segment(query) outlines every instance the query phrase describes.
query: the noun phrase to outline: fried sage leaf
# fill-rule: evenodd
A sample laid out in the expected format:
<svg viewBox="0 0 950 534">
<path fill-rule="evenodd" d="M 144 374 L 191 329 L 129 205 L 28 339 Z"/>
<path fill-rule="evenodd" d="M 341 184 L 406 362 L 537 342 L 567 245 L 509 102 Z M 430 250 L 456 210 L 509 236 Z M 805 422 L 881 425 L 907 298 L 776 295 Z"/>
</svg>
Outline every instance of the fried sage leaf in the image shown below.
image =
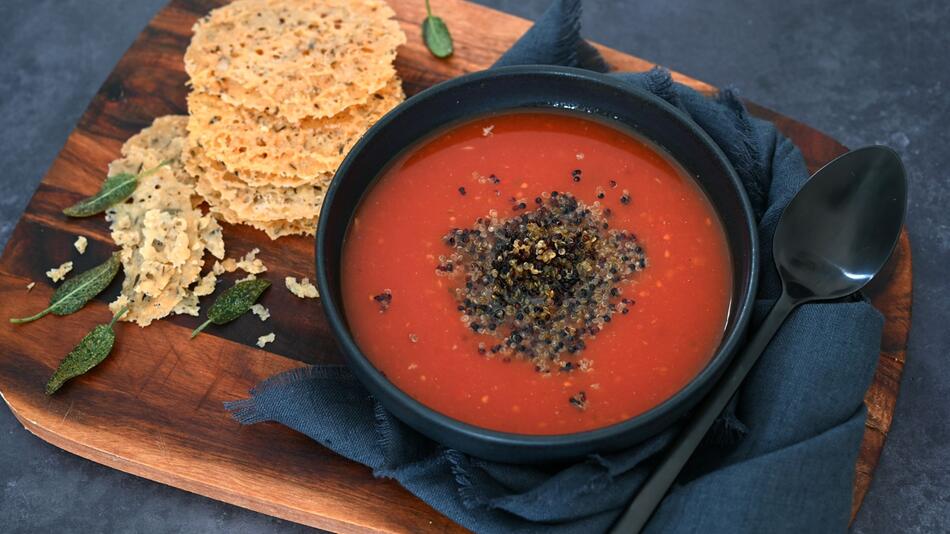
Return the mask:
<svg viewBox="0 0 950 534">
<path fill-rule="evenodd" d="M 86 217 L 100 213 L 130 197 L 134 193 L 140 178 L 150 175 L 162 167 L 170 163 L 170 161 L 163 161 L 157 166 L 137 174 L 121 173 L 107 177 L 98 193 L 64 209 L 63 214 L 72 217 Z"/>
<path fill-rule="evenodd" d="M 211 323 L 219 325 L 225 324 L 237 318 L 247 312 L 260 296 L 271 284 L 267 279 L 255 279 L 239 282 L 222 293 L 216 300 L 208 312 L 208 319 L 192 332 L 191 338 L 195 337 Z"/>
<path fill-rule="evenodd" d="M 433 16 L 429 4 L 429 0 L 426 0 L 427 15 L 422 24 L 422 33 L 423 39 L 427 47 L 433 55 L 439 58 L 446 58 L 452 55 L 454 50 L 452 38 L 446 25 L 440 17 Z"/>
<path fill-rule="evenodd" d="M 116 336 L 113 327 L 116 321 L 129 309 L 125 307 L 114 315 L 110 323 L 97 326 L 84 337 L 79 343 L 62 361 L 48 382 L 45 389 L 47 395 L 51 395 L 63 386 L 68 380 L 86 373 L 104 360 L 109 354 L 113 348 Z"/>
<path fill-rule="evenodd" d="M 70 314 L 82 308 L 86 303 L 104 290 L 115 277 L 121 265 L 117 251 L 105 262 L 67 280 L 55 290 L 50 300 L 50 305 L 44 310 L 32 316 L 23 318 L 11 318 L 10 322 L 16 324 L 31 322 L 50 313 L 61 316 Z"/>
</svg>

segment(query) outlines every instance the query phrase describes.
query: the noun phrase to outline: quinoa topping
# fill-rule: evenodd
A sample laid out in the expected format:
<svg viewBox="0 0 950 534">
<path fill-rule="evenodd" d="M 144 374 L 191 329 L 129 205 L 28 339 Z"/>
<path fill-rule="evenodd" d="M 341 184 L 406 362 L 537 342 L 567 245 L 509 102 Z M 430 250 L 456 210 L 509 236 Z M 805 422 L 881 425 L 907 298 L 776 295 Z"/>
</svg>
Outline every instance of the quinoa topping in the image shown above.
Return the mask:
<svg viewBox="0 0 950 534">
<path fill-rule="evenodd" d="M 392 293 L 390 289 L 384 289 L 382 292 L 372 297 L 372 299 L 378 303 L 379 307 L 379 312 L 382 313 L 389 309 L 392 301 Z"/>
<path fill-rule="evenodd" d="M 646 258 L 634 235 L 623 230 L 611 229 L 599 201 L 589 206 L 567 193 L 550 192 L 534 199 L 531 211 L 525 211 L 526 203 L 518 202 L 515 215 L 502 219 L 495 210 L 476 220 L 473 227 L 452 229 L 442 240 L 453 250 L 448 256 L 441 256 L 436 274 L 459 278 L 454 291 L 460 318 L 473 332 L 493 337 L 493 341 L 479 343 L 479 353 L 487 355 L 513 355 L 533 361 L 538 372 L 589 370 L 589 361 L 568 363 L 561 356 L 573 356 L 587 348 L 585 340 L 599 333 L 617 312 L 626 313 L 634 301 L 621 296 L 632 274 L 646 268 Z"/>
<path fill-rule="evenodd" d="M 569 403 L 573 406 L 582 411 L 586 409 L 587 397 L 586 393 L 583 391 L 579 391 L 578 393 L 570 397 L 569 398 Z"/>
</svg>

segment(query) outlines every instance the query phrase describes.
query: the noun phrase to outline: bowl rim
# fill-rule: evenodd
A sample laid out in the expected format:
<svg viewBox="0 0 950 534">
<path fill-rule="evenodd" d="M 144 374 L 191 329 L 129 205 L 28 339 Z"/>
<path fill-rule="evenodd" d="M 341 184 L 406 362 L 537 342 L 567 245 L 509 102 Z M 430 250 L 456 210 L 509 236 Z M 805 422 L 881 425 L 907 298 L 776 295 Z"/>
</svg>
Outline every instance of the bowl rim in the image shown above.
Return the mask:
<svg viewBox="0 0 950 534">
<path fill-rule="evenodd" d="M 409 411 L 411 415 L 485 445 L 515 449 L 545 447 L 576 448 L 592 442 L 609 443 L 611 439 L 643 427 L 655 426 L 684 405 L 697 402 L 696 392 L 710 386 L 731 361 L 744 337 L 753 309 L 759 275 L 760 248 L 753 210 L 744 186 L 734 167 L 716 142 L 684 112 L 660 97 L 605 74 L 578 68 L 544 65 L 519 65 L 493 68 L 464 75 L 431 86 L 407 99 L 376 122 L 351 149 L 337 171 L 326 193 L 318 224 L 316 239 L 316 277 L 326 318 L 347 363 L 361 380 L 370 380 L 372 393 L 381 392 L 385 398 L 378 399 L 387 407 L 390 401 Z M 343 178 L 347 175 L 354 161 L 385 127 L 403 115 L 407 110 L 436 95 L 491 78 L 526 76 L 548 76 L 557 80 L 565 78 L 603 85 L 649 101 L 677 119 L 703 143 L 719 161 L 739 195 L 739 201 L 744 217 L 743 225 L 748 231 L 750 243 L 748 256 L 750 260 L 748 280 L 735 288 L 743 291 L 744 299 L 738 303 L 735 326 L 725 336 L 705 367 L 673 395 L 646 411 L 620 422 L 588 430 L 564 434 L 523 434 L 493 430 L 456 419 L 435 410 L 412 397 L 383 375 L 360 349 L 347 326 L 342 300 L 338 302 L 329 283 L 326 251 L 329 208 L 335 200 Z M 399 412 L 394 410 L 399 419 L 404 419 Z M 338 265 L 331 267 L 338 271 L 342 268 Z M 346 223 L 347 232 L 351 220 Z M 371 188 L 375 178 L 366 189 Z"/>
</svg>

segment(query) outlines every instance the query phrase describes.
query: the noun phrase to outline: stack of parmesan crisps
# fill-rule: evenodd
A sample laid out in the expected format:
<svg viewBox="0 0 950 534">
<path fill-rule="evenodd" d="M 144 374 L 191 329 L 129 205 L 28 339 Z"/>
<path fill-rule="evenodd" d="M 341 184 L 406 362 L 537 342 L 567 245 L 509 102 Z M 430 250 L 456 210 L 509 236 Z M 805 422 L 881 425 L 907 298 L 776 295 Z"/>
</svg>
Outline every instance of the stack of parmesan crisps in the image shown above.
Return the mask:
<svg viewBox="0 0 950 534">
<path fill-rule="evenodd" d="M 109 307 L 114 313 L 127 306 L 128 311 L 121 320 L 135 322 L 143 326 L 172 313 L 198 315 L 198 297 L 214 291 L 214 276 L 200 279 L 206 251 L 219 259 L 224 259 L 225 248 L 218 222 L 209 214 L 203 214 L 199 207 L 201 199 L 195 195 L 195 178 L 185 171 L 181 156 L 186 140 L 187 116 L 167 116 L 156 119 L 153 124 L 128 140 L 121 149 L 122 157 L 109 164 L 109 176 L 121 173 L 138 174 L 146 170 L 159 168 L 142 176 L 132 196 L 125 202 L 115 205 L 106 212 L 113 240 L 120 248 L 120 257 L 125 274 L 121 294 Z"/>
<path fill-rule="evenodd" d="M 313 234 L 326 188 L 349 149 L 370 126 L 405 97 L 393 65 L 397 47 L 406 41 L 390 7 L 381 0 L 238 0 L 211 13 L 195 25 L 193 38 L 185 56 L 185 66 L 190 78 L 188 139 L 184 166 L 197 180 L 197 190 L 217 217 L 231 223 L 243 223 L 262 230 L 273 239 L 288 234 Z"/>
</svg>

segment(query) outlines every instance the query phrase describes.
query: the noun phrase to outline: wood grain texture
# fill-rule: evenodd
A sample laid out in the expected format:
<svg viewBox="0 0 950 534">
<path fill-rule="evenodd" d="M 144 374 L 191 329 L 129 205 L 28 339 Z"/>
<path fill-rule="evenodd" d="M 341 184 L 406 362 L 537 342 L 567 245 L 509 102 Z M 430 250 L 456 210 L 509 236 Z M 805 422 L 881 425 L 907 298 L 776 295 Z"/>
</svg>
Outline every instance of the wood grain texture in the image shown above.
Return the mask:
<svg viewBox="0 0 950 534">
<path fill-rule="evenodd" d="M 222 409 L 222 402 L 245 397 L 249 388 L 266 377 L 308 363 L 341 362 L 318 302 L 294 298 L 277 283 L 261 300 L 275 312 L 267 324 L 250 315 L 189 341 L 188 334 L 199 320 L 186 316 L 160 321 L 145 329 L 123 323 L 118 326 L 118 341 L 112 356 L 93 372 L 72 382 L 52 399 L 43 395 L 43 385 L 60 359 L 90 327 L 110 317 L 105 304 L 118 292 L 118 281 L 82 312 L 63 318 L 51 317 L 20 327 L 1 322 L 0 391 L 16 417 L 35 435 L 68 451 L 115 468 L 216 499 L 308 525 L 341 532 L 384 532 L 457 531 L 461 529 L 391 481 L 374 479 L 368 469 L 340 457 L 289 429 L 270 423 L 241 428 Z M 175 0 L 158 14 L 116 66 L 88 108 L 39 187 L 0 258 L 0 317 L 23 316 L 45 307 L 52 290 L 43 271 L 72 259 L 78 272 L 101 261 L 113 247 L 103 218 L 66 219 L 59 210 L 98 189 L 109 161 L 117 157 L 121 143 L 160 115 L 185 112 L 186 79 L 181 60 L 195 20 L 222 2 L 202 0 Z M 455 36 L 456 54 L 446 62 L 434 59 L 421 44 L 418 25 L 424 14 L 423 0 L 392 0 L 409 41 L 399 52 L 397 67 L 409 95 L 450 77 L 487 67 L 531 25 L 528 21 L 459 0 L 441 0 L 440 12 Z M 885 276 L 867 294 L 887 319 L 878 370 L 866 398 L 869 414 L 855 480 L 854 511 L 867 490 L 890 424 L 904 360 L 911 308 L 911 258 L 906 232 Z M 224 225 L 229 256 L 259 247 L 272 281 L 288 276 L 313 278 L 313 248 L 311 238 L 283 238 L 277 247 L 255 229 Z M 812 171 L 846 150 L 842 145 L 815 130 L 763 108 L 749 104 L 754 114 L 772 121 L 800 147 Z M 617 69 L 641 71 L 654 66 L 649 62 L 601 47 L 608 61 Z M 252 346 L 258 336 L 275 330 L 278 339 L 264 351 Z M 71 244 L 77 234 L 89 237 L 89 251 L 77 258 Z M 675 79 L 705 92 L 714 92 L 714 87 L 678 74 Z M 27 293 L 26 283 L 36 280 L 36 289 Z"/>
</svg>

